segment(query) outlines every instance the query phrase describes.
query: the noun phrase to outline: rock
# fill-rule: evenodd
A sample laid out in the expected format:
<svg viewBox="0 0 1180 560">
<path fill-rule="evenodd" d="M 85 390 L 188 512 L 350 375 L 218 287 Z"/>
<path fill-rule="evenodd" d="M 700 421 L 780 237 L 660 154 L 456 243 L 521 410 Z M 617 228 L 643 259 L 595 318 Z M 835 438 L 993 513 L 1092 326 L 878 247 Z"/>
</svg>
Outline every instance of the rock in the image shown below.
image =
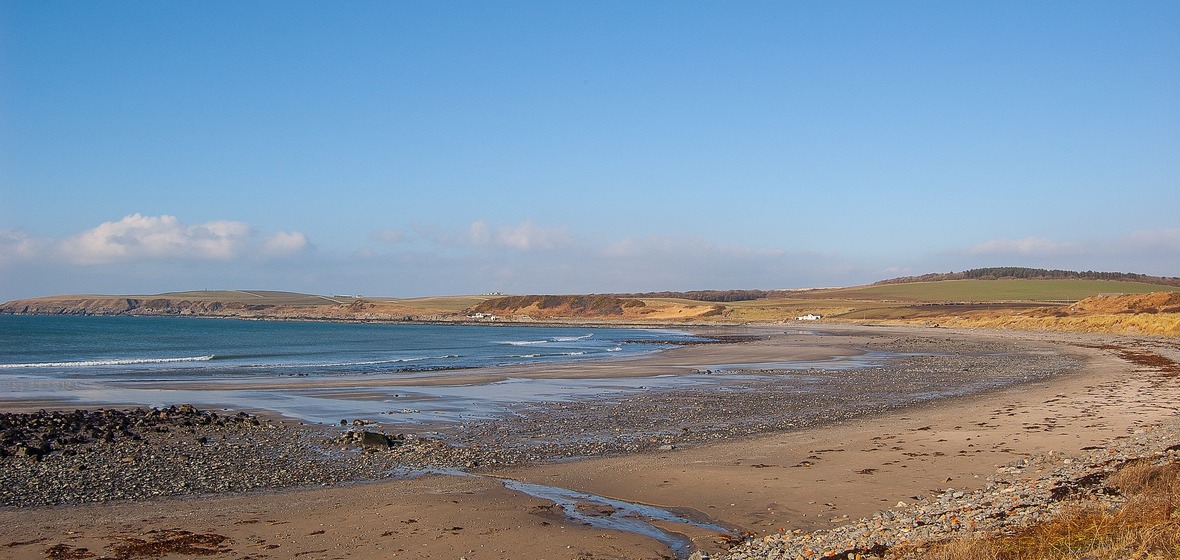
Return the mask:
<svg viewBox="0 0 1180 560">
<path fill-rule="evenodd" d="M 387 448 L 393 445 L 393 441 L 389 437 L 384 434 L 370 431 L 365 431 L 360 433 L 359 442 L 362 447 L 367 448 Z"/>
<path fill-rule="evenodd" d="M 44 450 L 38 447 L 21 446 L 16 449 L 15 456 L 20 457 L 31 458 L 38 461 L 44 454 Z"/>
</svg>

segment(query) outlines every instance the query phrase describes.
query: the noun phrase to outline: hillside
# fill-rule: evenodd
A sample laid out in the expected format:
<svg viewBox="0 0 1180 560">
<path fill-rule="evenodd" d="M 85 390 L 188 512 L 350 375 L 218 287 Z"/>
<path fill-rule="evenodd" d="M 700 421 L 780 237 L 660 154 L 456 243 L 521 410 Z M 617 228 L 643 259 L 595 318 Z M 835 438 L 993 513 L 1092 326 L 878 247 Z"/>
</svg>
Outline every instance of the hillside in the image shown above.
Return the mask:
<svg viewBox="0 0 1180 560">
<path fill-rule="evenodd" d="M 1058 330 L 1128 334 L 1145 334 L 1167 336 L 1180 336 L 1180 291 L 1136 294 L 1092 296 L 1068 305 L 1035 308 L 1018 311 L 978 310 L 937 318 L 942 326 L 1033 330 Z"/>
<path fill-rule="evenodd" d="M 1160 277 L 1133 273 L 1059 270 L 1019 267 L 988 267 L 968 270 L 956 273 L 934 273 L 917 276 L 901 277 L 875 282 L 873 285 L 972 279 L 992 280 L 1005 279 L 1057 279 L 1121 281 L 1172 286 L 1180 287 L 1180 277 Z"/>
<path fill-rule="evenodd" d="M 499 318 L 513 320 L 569 320 L 586 319 L 637 322 L 671 322 L 708 319 L 722 314 L 724 306 L 693 301 L 680 301 L 655 298 L 625 298 L 608 295 L 570 295 L 564 296 L 541 295 L 537 296 L 511 296 L 488 300 L 472 308 L 470 312 L 494 315 Z"/>
<path fill-rule="evenodd" d="M 856 287 L 787 291 L 734 290 L 730 291 L 654 292 L 632 296 L 604 295 L 457 296 L 403 299 L 350 296 L 326 296 L 267 291 L 176 292 L 146 296 L 58 296 L 13 301 L 0 305 L 0 314 L 73 315 L 192 316 L 292 320 L 460 322 L 589 322 L 613 324 L 740 324 L 793 322 L 795 318 L 810 314 L 822 315 L 824 321 L 1031 329 L 1055 329 L 1180 336 L 1180 287 L 1123 280 L 1010 278 L 1006 279 L 967 279 L 890 283 Z"/>
<path fill-rule="evenodd" d="M 971 302 L 1035 302 L 1066 303 L 1092 296 L 1106 294 L 1137 294 L 1161 291 L 1178 291 L 1180 287 L 1129 281 L 1082 279 L 1021 279 L 1011 278 L 990 280 L 972 279 L 880 284 L 861 287 L 836 289 L 825 291 L 826 296 L 837 295 L 843 297 L 869 300 L 923 303 Z"/>
<path fill-rule="evenodd" d="M 448 297 L 405 299 L 383 298 L 363 298 L 348 296 L 325 296 L 273 291 L 236 291 L 219 291 L 174 292 L 154 295 L 132 296 L 71 295 L 15 300 L 0 305 L 0 314 L 127 316 L 189 316 L 261 319 L 358 320 L 386 321 L 444 321 L 465 318 L 464 310 L 486 298 L 464 297 Z"/>
</svg>

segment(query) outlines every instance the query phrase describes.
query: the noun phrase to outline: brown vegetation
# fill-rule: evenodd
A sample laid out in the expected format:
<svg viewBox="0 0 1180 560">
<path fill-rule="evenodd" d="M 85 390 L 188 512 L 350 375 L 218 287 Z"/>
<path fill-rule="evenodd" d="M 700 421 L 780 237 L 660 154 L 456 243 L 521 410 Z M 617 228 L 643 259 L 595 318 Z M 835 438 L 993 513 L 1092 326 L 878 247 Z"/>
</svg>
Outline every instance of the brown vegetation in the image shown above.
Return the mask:
<svg viewBox="0 0 1180 560">
<path fill-rule="evenodd" d="M 751 290 L 700 290 L 696 291 L 676 292 L 669 291 L 622 294 L 612 294 L 619 297 L 644 298 L 681 299 L 694 301 L 725 302 L 749 301 L 776 297 L 780 297 L 786 293 L 781 291 Z"/>
<path fill-rule="evenodd" d="M 1180 292 L 1155 292 L 1147 294 L 1107 295 L 1089 297 L 1072 304 L 1021 310 L 982 311 L 957 314 L 936 321 L 942 325 L 949 326 L 1017 329 L 1028 330 L 1056 330 L 1173 336 L 1180 336 Z"/>
<path fill-rule="evenodd" d="M 1156 287 L 1150 284 L 1086 279 L 1012 279 L 997 281 L 961 280 L 796 291 L 712 290 L 689 292 L 653 292 L 631 296 L 607 295 L 454 296 L 410 299 L 328 296 L 256 291 L 182 292 L 147 296 L 60 296 L 19 300 L 0 304 L 0 313 L 28 314 L 190 316 L 301 320 L 456 322 L 473 321 L 472 314 L 483 313 L 502 321 L 583 321 L 655 324 L 692 322 L 722 324 L 790 322 L 800 315 L 817 314 L 831 321 L 1028 330 L 1057 330 L 1142 335 L 1180 336 L 1180 292 L 1166 286 L 1153 293 L 1139 293 Z M 1093 295 L 1109 291 L 1126 292 L 1118 295 Z"/>
<path fill-rule="evenodd" d="M 1155 465 L 1148 460 L 1139 460 L 1127 464 L 1107 479 L 1106 486 L 1126 498 L 1120 507 L 1111 509 L 1095 503 L 1077 503 L 1049 521 L 1007 535 L 997 536 L 982 536 L 954 541 L 934 546 L 925 553 L 928 558 L 946 560 L 1058 560 L 1085 558 L 1092 560 L 1109 560 L 1135 558 L 1146 560 L 1180 558 L 1180 462 Z"/>
<path fill-rule="evenodd" d="M 472 308 L 473 312 L 497 314 L 527 314 L 538 317 L 590 317 L 623 316 L 625 308 L 640 308 L 646 306 L 642 300 L 601 295 L 567 296 L 544 295 L 510 296 L 488 300 Z"/>
</svg>

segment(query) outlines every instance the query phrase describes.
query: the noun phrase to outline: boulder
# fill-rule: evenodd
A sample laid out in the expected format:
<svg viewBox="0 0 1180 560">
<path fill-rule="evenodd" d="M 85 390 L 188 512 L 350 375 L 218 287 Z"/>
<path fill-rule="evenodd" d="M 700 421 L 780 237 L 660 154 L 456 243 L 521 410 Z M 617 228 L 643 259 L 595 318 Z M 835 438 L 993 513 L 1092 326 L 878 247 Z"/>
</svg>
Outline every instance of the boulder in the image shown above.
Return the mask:
<svg viewBox="0 0 1180 560">
<path fill-rule="evenodd" d="M 384 434 L 370 431 L 364 431 L 360 433 L 360 438 L 359 440 L 362 447 L 369 448 L 389 447 L 394 444 L 391 439 Z"/>
</svg>

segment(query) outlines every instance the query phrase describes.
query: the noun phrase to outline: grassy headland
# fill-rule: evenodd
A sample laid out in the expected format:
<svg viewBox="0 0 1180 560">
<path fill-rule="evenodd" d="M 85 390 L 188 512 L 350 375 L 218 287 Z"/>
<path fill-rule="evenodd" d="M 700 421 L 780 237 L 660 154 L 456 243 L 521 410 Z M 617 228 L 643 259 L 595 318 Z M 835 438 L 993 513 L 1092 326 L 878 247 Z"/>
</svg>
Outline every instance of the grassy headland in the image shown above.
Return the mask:
<svg viewBox="0 0 1180 560">
<path fill-rule="evenodd" d="M 1054 277 L 1047 278 L 945 279 L 881 283 L 859 287 L 769 291 L 749 290 L 573 295 L 486 295 L 398 298 L 345 295 L 324 296 L 272 291 L 196 291 L 130 296 L 71 295 L 16 300 L 0 305 L 0 313 L 33 314 L 203 316 L 263 319 L 437 322 L 587 322 L 617 324 L 734 324 L 789 322 L 808 314 L 820 315 L 827 321 L 998 328 L 1063 330 L 1180 336 L 1180 287 L 1158 282 Z"/>
</svg>

